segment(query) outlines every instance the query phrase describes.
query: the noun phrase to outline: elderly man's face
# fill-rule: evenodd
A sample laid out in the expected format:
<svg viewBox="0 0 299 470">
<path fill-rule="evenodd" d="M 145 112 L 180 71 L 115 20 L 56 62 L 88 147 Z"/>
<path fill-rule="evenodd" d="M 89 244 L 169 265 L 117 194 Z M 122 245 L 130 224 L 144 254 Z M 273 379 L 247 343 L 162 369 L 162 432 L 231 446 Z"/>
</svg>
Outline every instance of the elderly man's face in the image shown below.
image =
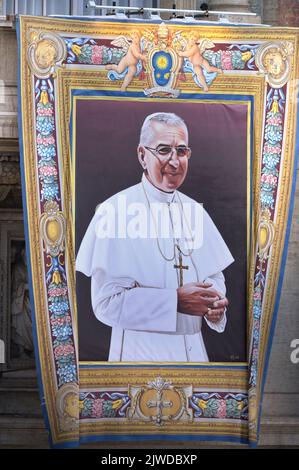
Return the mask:
<svg viewBox="0 0 299 470">
<path fill-rule="evenodd" d="M 152 137 L 146 145 L 139 145 L 138 150 L 138 154 L 140 162 L 145 170 L 145 173 L 150 182 L 159 189 L 166 192 L 171 192 L 181 186 L 186 176 L 188 168 L 188 157 L 178 156 L 174 148 L 171 153 L 166 159 L 158 154 L 145 148 L 156 149 L 163 145 L 174 147 L 188 147 L 188 137 L 184 126 L 175 126 L 157 122 L 151 123 Z"/>
</svg>

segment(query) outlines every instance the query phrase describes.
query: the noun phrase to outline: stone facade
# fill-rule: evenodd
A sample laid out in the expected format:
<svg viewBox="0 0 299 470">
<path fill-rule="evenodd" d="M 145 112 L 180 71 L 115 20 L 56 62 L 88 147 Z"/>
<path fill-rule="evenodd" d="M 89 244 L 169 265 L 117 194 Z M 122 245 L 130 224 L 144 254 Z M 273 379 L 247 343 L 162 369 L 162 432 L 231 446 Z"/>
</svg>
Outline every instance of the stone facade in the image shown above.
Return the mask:
<svg viewBox="0 0 299 470">
<path fill-rule="evenodd" d="M 299 0 L 260 0 L 262 5 L 262 9 L 263 23 L 268 24 L 275 25 L 280 25 L 292 27 L 299 27 Z"/>
</svg>

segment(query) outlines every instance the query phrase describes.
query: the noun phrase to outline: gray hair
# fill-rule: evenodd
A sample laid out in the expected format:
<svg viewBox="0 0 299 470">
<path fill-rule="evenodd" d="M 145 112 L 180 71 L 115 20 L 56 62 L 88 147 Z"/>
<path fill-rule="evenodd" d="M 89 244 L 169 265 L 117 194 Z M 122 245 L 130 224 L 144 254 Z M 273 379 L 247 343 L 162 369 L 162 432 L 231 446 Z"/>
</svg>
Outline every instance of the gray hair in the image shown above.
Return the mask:
<svg viewBox="0 0 299 470">
<path fill-rule="evenodd" d="M 173 113 L 158 112 L 149 115 L 146 117 L 142 126 L 140 134 L 140 144 L 148 144 L 151 139 L 153 138 L 152 125 L 153 122 L 159 122 L 163 124 L 174 126 L 184 127 L 186 131 L 188 137 L 188 130 L 186 125 L 183 119 Z"/>
</svg>

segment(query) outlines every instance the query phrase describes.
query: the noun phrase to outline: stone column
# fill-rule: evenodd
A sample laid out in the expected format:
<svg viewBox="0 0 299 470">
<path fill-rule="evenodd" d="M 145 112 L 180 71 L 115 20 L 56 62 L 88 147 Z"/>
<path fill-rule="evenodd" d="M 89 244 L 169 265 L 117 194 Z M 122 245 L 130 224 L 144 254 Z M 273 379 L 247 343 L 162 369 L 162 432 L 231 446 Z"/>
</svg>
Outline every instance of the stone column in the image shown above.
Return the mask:
<svg viewBox="0 0 299 470">
<path fill-rule="evenodd" d="M 262 0 L 176 0 L 161 0 L 160 3 L 161 8 L 172 8 L 175 2 L 177 9 L 188 9 L 199 10 L 202 3 L 207 3 L 210 11 L 223 11 L 240 12 L 240 15 L 236 16 L 228 16 L 228 20 L 231 22 L 246 23 L 261 23 L 260 9 L 256 7 L 261 5 Z M 243 16 L 242 13 L 248 13 L 253 12 L 258 13 L 258 16 L 254 17 Z M 217 21 L 220 17 L 212 15 L 207 20 Z M 161 16 L 165 19 L 169 18 L 169 14 L 162 14 Z"/>
<path fill-rule="evenodd" d="M 198 8 L 198 1 L 196 0 L 161 0 L 160 3 L 160 7 L 163 8 L 173 8 L 173 4 L 176 4 L 176 8 L 179 9 L 194 9 Z"/>
<path fill-rule="evenodd" d="M 257 7 L 256 3 L 260 3 L 262 0 L 257 1 L 253 0 L 209 0 L 207 1 L 210 11 L 226 11 L 237 12 L 241 15 L 232 15 L 227 17 L 230 22 L 245 23 L 261 23 L 260 11 Z M 244 13 L 258 13 L 257 16 L 246 16 L 241 14 Z"/>
<path fill-rule="evenodd" d="M 299 27 L 299 1 L 297 0 L 279 0 L 279 25 L 282 26 L 295 27 Z"/>
<path fill-rule="evenodd" d="M 4 21 L 0 28 L 0 49 L 2 53 L 1 55 L 0 70 L 0 138 L 18 138 L 17 117 L 17 48 L 16 31 L 11 27 L 9 22 Z"/>
<path fill-rule="evenodd" d="M 207 2 L 209 6 L 210 11 L 211 10 L 230 11 L 245 12 L 250 12 L 249 0 L 210 0 Z"/>
<path fill-rule="evenodd" d="M 195 10 L 199 8 L 198 3 L 198 1 L 194 0 L 161 0 L 160 2 L 160 6 L 161 8 L 165 8 L 172 9 L 174 4 L 175 4 L 177 9 Z M 171 15 L 171 13 L 162 13 L 161 16 L 164 19 L 169 19 Z M 181 14 L 183 13 L 178 13 L 179 16 L 183 15 Z"/>
</svg>

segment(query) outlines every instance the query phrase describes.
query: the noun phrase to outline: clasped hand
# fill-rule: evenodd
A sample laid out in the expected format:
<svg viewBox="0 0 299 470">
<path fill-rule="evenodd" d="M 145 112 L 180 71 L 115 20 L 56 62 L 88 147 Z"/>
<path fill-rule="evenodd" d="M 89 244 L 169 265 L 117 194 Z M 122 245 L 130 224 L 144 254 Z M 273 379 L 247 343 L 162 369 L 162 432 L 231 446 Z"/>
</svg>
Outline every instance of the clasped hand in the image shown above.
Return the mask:
<svg viewBox="0 0 299 470">
<path fill-rule="evenodd" d="M 189 283 L 177 289 L 178 297 L 178 311 L 186 314 L 198 316 L 205 316 L 210 322 L 217 323 L 222 317 L 228 304 L 228 299 L 214 289 L 211 283 Z"/>
</svg>

